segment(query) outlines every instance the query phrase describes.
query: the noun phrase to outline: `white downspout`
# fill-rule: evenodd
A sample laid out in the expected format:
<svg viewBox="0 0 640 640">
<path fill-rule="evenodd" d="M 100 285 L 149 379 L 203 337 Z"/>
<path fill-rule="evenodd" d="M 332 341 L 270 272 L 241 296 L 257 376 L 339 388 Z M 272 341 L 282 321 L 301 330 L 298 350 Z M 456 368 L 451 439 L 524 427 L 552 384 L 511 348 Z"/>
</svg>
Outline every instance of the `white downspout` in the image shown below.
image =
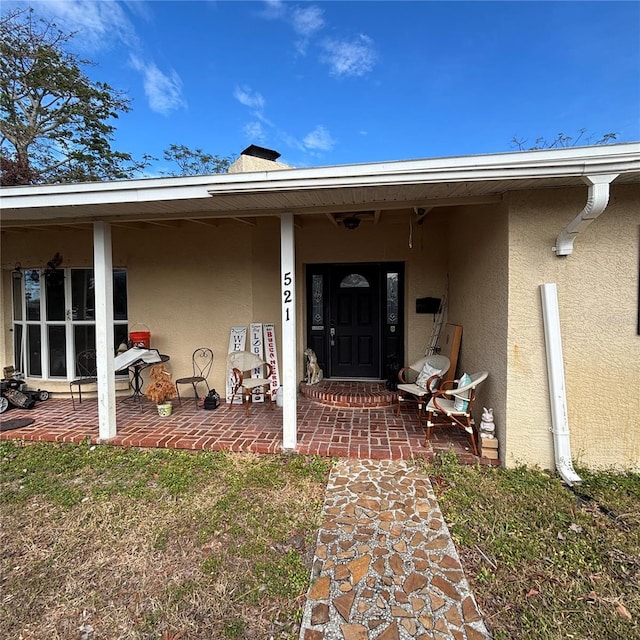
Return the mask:
<svg viewBox="0 0 640 640">
<path fill-rule="evenodd" d="M 609 200 L 610 184 L 620 174 L 602 174 L 604 175 L 586 176 L 582 177 L 589 186 L 587 203 L 581 212 L 561 231 L 556 240 L 556 245 L 553 249 L 557 256 L 570 255 L 573 251 L 573 243 L 578 233 L 583 230 L 605 210 Z"/>
<path fill-rule="evenodd" d="M 550 400 L 552 417 L 552 428 L 556 469 L 567 484 L 571 486 L 582 481 L 573 468 L 570 443 L 565 384 L 559 312 L 557 294 L 557 287 L 555 283 L 541 284 L 541 290 L 546 350 Z"/>
</svg>

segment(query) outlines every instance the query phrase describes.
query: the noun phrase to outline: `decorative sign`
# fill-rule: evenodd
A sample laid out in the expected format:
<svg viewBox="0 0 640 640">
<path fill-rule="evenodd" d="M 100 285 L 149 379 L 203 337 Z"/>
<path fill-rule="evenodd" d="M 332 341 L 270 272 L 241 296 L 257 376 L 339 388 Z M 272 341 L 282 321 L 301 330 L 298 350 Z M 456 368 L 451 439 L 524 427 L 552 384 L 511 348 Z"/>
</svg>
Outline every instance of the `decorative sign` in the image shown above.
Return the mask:
<svg viewBox="0 0 640 640">
<path fill-rule="evenodd" d="M 265 360 L 272 366 L 271 379 L 271 387 L 274 393 L 276 392 L 280 386 L 280 380 L 276 347 L 275 327 L 273 323 L 265 323 L 263 326 L 264 333 L 265 355 Z"/>
<path fill-rule="evenodd" d="M 263 325 L 259 323 L 250 323 L 250 345 L 248 350 L 263 360 Z M 264 374 L 263 369 L 265 367 L 260 367 L 252 370 L 252 378 L 262 378 Z M 252 402 L 264 402 L 264 394 L 260 393 L 252 394 Z"/>
<path fill-rule="evenodd" d="M 246 342 L 247 328 L 237 326 L 231 328 L 228 352 L 229 353 L 233 351 L 244 351 Z M 232 398 L 233 386 L 233 379 L 230 368 L 227 373 L 226 394 L 227 403 L 235 402 L 234 403 L 239 404 L 242 402 L 242 398 Z"/>
</svg>

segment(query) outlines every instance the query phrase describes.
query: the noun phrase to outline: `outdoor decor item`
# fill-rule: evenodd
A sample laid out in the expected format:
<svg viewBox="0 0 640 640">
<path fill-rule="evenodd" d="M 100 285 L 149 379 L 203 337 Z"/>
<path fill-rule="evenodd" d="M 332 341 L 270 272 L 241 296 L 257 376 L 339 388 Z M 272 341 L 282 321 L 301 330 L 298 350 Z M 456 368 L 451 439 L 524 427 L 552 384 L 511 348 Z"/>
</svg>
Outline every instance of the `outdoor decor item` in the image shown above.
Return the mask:
<svg viewBox="0 0 640 640">
<path fill-rule="evenodd" d="M 323 378 L 323 372 L 318 363 L 317 357 L 315 353 L 312 349 L 308 348 L 303 352 L 307 359 L 306 372 L 306 383 L 309 385 L 318 384 Z"/>
<path fill-rule="evenodd" d="M 176 389 L 173 382 L 171 373 L 167 370 L 165 365 L 161 363 L 153 366 L 150 371 L 150 380 L 146 388 L 144 393 L 146 397 L 157 405 L 158 412 L 159 416 L 164 417 L 171 415 L 172 407 L 171 399 L 175 398 L 177 394 Z"/>
<path fill-rule="evenodd" d="M 480 437 L 486 439 L 493 439 L 494 437 L 495 426 L 494 422 L 493 409 L 489 408 L 483 407 L 483 411 L 479 429 L 480 431 Z"/>
</svg>

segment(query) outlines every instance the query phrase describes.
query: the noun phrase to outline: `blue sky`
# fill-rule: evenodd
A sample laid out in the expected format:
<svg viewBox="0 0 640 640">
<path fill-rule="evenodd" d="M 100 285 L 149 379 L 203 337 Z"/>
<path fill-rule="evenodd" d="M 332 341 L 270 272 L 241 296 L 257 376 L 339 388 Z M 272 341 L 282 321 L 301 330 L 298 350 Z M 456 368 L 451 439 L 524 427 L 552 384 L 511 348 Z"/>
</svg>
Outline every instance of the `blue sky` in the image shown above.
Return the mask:
<svg viewBox="0 0 640 640">
<path fill-rule="evenodd" d="M 531 147 L 539 135 L 552 140 L 559 131 L 576 137 L 582 127 L 595 136 L 616 131 L 619 141 L 640 140 L 640 2 L 522 2 L 280 1 L 185 1 L 45 0 L 30 3 L 41 16 L 53 17 L 61 29 L 79 31 L 70 48 L 96 63 L 89 75 L 129 94 L 134 109 L 120 118 L 114 147 L 140 157 L 144 152 L 159 157 L 172 142 L 223 156 L 236 155 L 252 142 L 279 151 L 283 163 L 303 167 L 513 151 L 512 137 L 526 139 Z"/>
</svg>

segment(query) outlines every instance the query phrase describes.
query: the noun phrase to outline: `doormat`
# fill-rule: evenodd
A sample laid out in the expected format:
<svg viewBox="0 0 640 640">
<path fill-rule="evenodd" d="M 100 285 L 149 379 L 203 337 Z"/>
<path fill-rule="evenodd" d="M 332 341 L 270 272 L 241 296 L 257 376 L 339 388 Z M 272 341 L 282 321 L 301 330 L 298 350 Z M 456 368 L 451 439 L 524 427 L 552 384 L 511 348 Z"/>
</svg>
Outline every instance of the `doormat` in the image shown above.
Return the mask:
<svg viewBox="0 0 640 640">
<path fill-rule="evenodd" d="M 2 432 L 20 428 L 28 426 L 35 422 L 35 420 L 30 418 L 14 418 L 16 419 L 4 420 L 0 423 L 0 432 Z"/>
</svg>

